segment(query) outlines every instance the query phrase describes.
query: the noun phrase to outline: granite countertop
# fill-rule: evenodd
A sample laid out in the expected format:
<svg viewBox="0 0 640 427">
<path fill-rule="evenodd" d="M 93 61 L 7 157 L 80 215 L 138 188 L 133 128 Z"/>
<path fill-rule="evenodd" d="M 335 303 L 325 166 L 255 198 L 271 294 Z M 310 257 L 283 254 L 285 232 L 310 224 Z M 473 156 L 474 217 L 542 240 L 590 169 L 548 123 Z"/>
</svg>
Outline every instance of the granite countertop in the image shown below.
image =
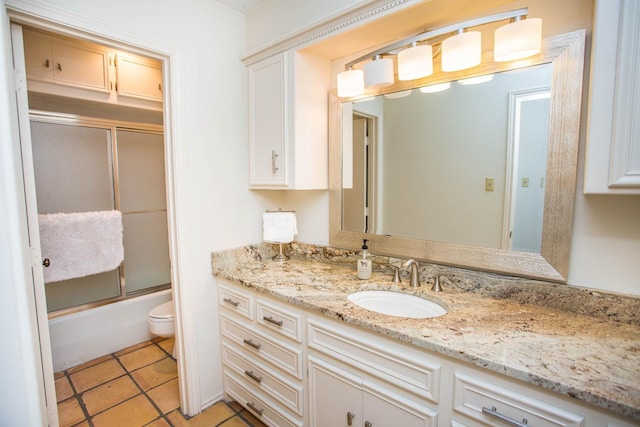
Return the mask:
<svg viewBox="0 0 640 427">
<path fill-rule="evenodd" d="M 285 263 L 273 261 L 248 247 L 243 249 L 212 254 L 213 274 L 239 283 L 249 288 L 314 312 L 447 356 L 521 380 L 606 409 L 629 418 L 640 420 L 640 326 L 533 304 L 524 304 L 507 298 L 499 299 L 472 292 L 465 292 L 443 283 L 443 292 L 432 292 L 429 285 L 411 289 L 406 278 L 399 284 L 392 283 L 390 275 L 375 271 L 369 280 L 358 280 L 354 265 L 293 257 Z M 447 309 L 447 315 L 429 319 L 398 318 L 375 313 L 358 307 L 347 300 L 346 295 L 359 290 L 389 290 L 419 295 L 438 303 Z"/>
</svg>

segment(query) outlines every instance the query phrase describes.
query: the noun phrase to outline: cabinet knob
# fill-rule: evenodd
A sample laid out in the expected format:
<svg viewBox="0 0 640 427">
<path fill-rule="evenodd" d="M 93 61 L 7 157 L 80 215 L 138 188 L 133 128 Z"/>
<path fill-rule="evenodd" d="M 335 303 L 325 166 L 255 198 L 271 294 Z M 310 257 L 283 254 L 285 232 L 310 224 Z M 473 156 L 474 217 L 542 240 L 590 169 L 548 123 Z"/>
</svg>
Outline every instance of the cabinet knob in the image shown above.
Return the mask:
<svg viewBox="0 0 640 427">
<path fill-rule="evenodd" d="M 49 59 L 46 59 L 44 64 L 45 68 L 49 69 L 50 67 L 50 63 Z"/>
<path fill-rule="evenodd" d="M 373 424 L 371 422 L 367 421 L 366 421 L 364 425 L 366 427 L 373 427 Z"/>
<path fill-rule="evenodd" d="M 62 68 L 60 62 L 59 64 L 58 62 L 56 67 L 58 71 L 62 71 Z"/>
<path fill-rule="evenodd" d="M 51 263 L 49 258 L 44 258 L 42 264 L 44 267 L 48 267 L 52 264 Z"/>
</svg>

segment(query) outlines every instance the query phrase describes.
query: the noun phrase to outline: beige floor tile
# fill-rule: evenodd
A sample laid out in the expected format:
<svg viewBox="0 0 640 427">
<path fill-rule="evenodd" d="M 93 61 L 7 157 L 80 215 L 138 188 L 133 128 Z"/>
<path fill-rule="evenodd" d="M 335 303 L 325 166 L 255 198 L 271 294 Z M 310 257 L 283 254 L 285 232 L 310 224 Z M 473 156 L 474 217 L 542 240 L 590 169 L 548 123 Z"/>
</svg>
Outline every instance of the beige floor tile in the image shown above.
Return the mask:
<svg viewBox="0 0 640 427">
<path fill-rule="evenodd" d="M 176 378 L 161 385 L 147 391 L 147 394 L 152 400 L 161 410 L 163 414 L 167 413 L 178 408 L 180 405 L 178 379 Z"/>
<path fill-rule="evenodd" d="M 145 391 L 164 383 L 177 377 L 177 369 L 175 360 L 170 358 L 166 358 L 157 362 L 139 369 L 131 373 L 132 376 L 139 386 Z"/>
<path fill-rule="evenodd" d="M 107 355 L 84 363 L 68 369 L 68 373 L 71 374 L 78 372 L 91 366 L 93 366 L 111 359 L 113 359 L 113 355 Z"/>
<path fill-rule="evenodd" d="M 84 421 L 79 424 L 74 425 L 74 427 L 91 427 L 88 421 Z"/>
<path fill-rule="evenodd" d="M 70 375 L 71 380 L 77 392 L 80 393 L 118 377 L 124 375 L 125 371 L 115 359 L 108 360 Z"/>
<path fill-rule="evenodd" d="M 94 415 L 133 397 L 134 396 L 141 393 L 140 389 L 136 385 L 128 376 L 122 376 L 92 389 L 82 394 L 82 399 L 89 414 Z"/>
<path fill-rule="evenodd" d="M 175 340 L 172 338 L 167 338 L 169 339 L 164 339 L 164 340 L 157 343 L 157 345 L 163 348 L 167 353 L 171 355 L 173 351 L 174 345 Z"/>
<path fill-rule="evenodd" d="M 57 404 L 58 412 L 59 423 L 60 427 L 65 427 L 74 425 L 79 423 L 85 420 L 85 416 L 83 412 L 77 399 L 75 397 L 64 401 Z"/>
<path fill-rule="evenodd" d="M 219 402 L 206 409 L 206 410 L 188 420 L 186 420 L 179 410 L 174 411 L 166 416 L 175 427 L 207 427 L 216 426 L 222 422 L 236 415 L 235 412 L 222 402 Z"/>
<path fill-rule="evenodd" d="M 152 345 L 152 341 L 146 341 L 139 343 L 121 350 L 116 352 L 115 355 L 117 357 L 131 352 L 147 346 Z"/>
<path fill-rule="evenodd" d="M 158 412 L 144 395 L 140 395 L 123 403 L 105 411 L 93 417 L 92 421 L 95 427 L 112 427 L 116 426 L 137 427 L 143 426 L 158 418 L 160 414 Z"/>
<path fill-rule="evenodd" d="M 68 377 L 64 376 L 55 380 L 55 386 L 56 392 L 57 402 L 60 402 L 69 398 L 74 395 L 74 391 L 69 381 Z"/>
<path fill-rule="evenodd" d="M 144 426 L 147 427 L 172 427 L 166 420 L 162 419 L 158 419 Z"/>
<path fill-rule="evenodd" d="M 238 416 L 236 416 L 221 424 L 221 427 L 247 427 L 248 425 L 243 419 Z"/>
<path fill-rule="evenodd" d="M 150 345 L 118 357 L 123 366 L 130 372 L 167 357 L 165 353 L 161 349 L 154 345 Z"/>
<path fill-rule="evenodd" d="M 58 372 L 54 373 L 54 379 L 56 379 L 56 380 L 60 378 L 65 376 L 65 372 L 63 371 Z"/>
</svg>

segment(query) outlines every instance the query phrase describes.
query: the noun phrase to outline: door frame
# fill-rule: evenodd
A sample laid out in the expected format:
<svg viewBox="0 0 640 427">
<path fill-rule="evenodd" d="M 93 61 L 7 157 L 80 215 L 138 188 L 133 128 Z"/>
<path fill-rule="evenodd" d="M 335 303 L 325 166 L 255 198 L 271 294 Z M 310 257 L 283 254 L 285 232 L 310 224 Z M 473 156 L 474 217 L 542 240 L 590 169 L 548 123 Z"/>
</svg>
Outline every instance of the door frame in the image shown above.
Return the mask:
<svg viewBox="0 0 640 427">
<path fill-rule="evenodd" d="M 169 243 L 172 268 L 171 274 L 176 326 L 175 336 L 181 408 L 184 413 L 191 416 L 201 412 L 198 361 L 196 352 L 195 319 L 192 311 L 184 308 L 188 306 L 187 297 L 181 288 L 181 254 L 186 252 L 186 244 L 178 233 L 179 225 L 188 217 L 181 199 L 187 196 L 180 187 L 178 178 L 186 169 L 184 148 L 175 143 L 184 129 L 182 117 L 178 113 L 183 102 L 180 88 L 183 81 L 180 50 L 176 47 L 149 41 L 128 33 L 123 33 L 110 26 L 40 3 L 5 0 L 4 5 L 8 28 L 10 23 L 25 24 L 89 41 L 121 48 L 157 59 L 162 62 L 163 84 L 163 111 L 167 197 L 167 209 L 169 233 Z M 29 247 L 35 303 L 35 322 L 31 327 L 32 336 L 38 338 L 44 391 L 40 398 L 42 408 L 47 406 L 49 425 L 54 426 L 58 423 L 49 336 L 39 242 L 39 236 L 21 244 Z M 14 120 L 19 125 L 21 145 L 28 145 L 30 150 L 30 135 L 28 125 L 28 106 L 26 102 L 26 78 L 22 70 L 23 79 L 14 79 L 25 85 L 21 92 L 16 88 L 16 95 L 24 97 Z M 26 212 L 23 220 L 29 224 L 29 234 L 36 236 L 39 232 Z M 22 172 L 23 164 L 15 164 L 16 169 Z M 20 157 L 20 147 L 14 147 Z"/>
</svg>

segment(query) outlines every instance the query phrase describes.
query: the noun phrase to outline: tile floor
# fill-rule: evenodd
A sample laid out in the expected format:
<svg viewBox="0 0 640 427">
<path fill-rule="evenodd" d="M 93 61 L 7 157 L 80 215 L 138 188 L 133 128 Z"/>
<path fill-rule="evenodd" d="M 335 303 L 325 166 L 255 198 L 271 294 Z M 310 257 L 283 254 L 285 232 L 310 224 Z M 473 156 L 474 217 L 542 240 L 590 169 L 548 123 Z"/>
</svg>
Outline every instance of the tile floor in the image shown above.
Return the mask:
<svg viewBox="0 0 640 427">
<path fill-rule="evenodd" d="M 264 427 L 264 425 L 249 412 L 234 402 L 218 402 L 196 416 L 187 419 L 179 410 L 179 400 L 176 362 L 171 356 L 173 345 L 173 339 L 157 338 L 125 349 L 55 374 L 56 390 L 58 403 L 59 423 L 61 427 L 77 426 L 82 427 L 139 427 L 143 426 L 156 427 L 166 426 L 181 427 L 193 426 L 202 427 Z"/>
</svg>

